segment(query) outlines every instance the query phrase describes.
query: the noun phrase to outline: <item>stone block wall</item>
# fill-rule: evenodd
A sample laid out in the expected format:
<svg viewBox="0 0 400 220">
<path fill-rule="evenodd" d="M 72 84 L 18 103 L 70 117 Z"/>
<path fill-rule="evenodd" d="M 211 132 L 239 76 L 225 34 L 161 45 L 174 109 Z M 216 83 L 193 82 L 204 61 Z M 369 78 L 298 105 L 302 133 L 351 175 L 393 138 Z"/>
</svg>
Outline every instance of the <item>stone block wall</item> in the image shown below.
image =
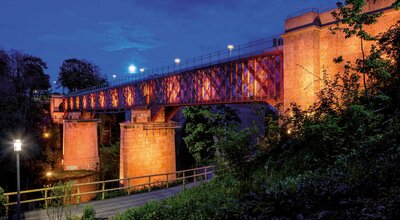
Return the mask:
<svg viewBox="0 0 400 220">
<path fill-rule="evenodd" d="M 161 127 L 162 123 L 138 123 L 125 122 L 120 124 L 121 133 L 120 152 L 120 178 L 124 178 L 133 177 L 163 173 L 176 172 L 175 145 L 175 128 L 169 127 Z M 149 177 L 140 179 L 129 182 L 130 186 L 141 184 L 145 184 L 149 182 Z M 151 181 L 162 180 L 166 180 L 166 176 L 151 177 Z M 175 175 L 169 175 L 167 179 L 172 180 L 176 178 Z M 152 127 L 153 124 L 157 124 L 157 127 Z M 128 184 L 124 181 L 124 185 Z"/>
<path fill-rule="evenodd" d="M 62 165 L 64 170 L 98 170 L 99 166 L 98 139 L 97 141 L 97 120 L 63 120 L 63 158 Z"/>
<path fill-rule="evenodd" d="M 345 60 L 354 63 L 358 59 L 362 57 L 361 54 L 360 40 L 356 37 L 345 39 L 344 33 L 338 31 L 334 35 L 330 29 L 334 24 L 334 19 L 331 14 L 332 10 L 318 14 L 313 12 L 287 19 L 285 23 L 286 32 L 283 36 L 284 42 L 284 109 L 288 108 L 291 102 L 295 102 L 306 108 L 314 102 L 316 98 L 316 93 L 321 89 L 324 70 L 328 78 L 334 76 L 336 73 L 344 71 L 343 64 L 334 64 L 333 59 L 342 55 Z M 375 3 L 369 1 L 364 10 L 369 12 L 379 10 L 384 12 L 376 24 L 373 24 L 364 28 L 371 34 L 375 35 L 386 31 L 400 19 L 400 11 L 396 11 L 388 8 L 395 0 L 382 0 Z M 370 51 L 371 43 L 366 42 L 363 49 L 368 53 Z"/>
</svg>

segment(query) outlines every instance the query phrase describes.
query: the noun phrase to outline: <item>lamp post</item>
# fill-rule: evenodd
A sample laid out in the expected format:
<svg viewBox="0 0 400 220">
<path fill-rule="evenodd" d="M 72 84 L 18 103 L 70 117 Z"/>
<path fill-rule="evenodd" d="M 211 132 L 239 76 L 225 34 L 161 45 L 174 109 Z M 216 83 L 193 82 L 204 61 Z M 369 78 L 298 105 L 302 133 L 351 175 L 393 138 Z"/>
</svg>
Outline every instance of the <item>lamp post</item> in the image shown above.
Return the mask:
<svg viewBox="0 0 400 220">
<path fill-rule="evenodd" d="M 176 67 L 180 67 L 179 66 L 180 61 L 181 62 L 180 58 L 175 58 L 174 63 L 175 61 Z M 179 68 L 177 68 L 177 69 L 178 69 Z"/>
<path fill-rule="evenodd" d="M 20 174 L 19 157 L 19 152 L 21 151 L 22 143 L 20 139 L 16 139 L 15 141 L 14 139 L 14 151 L 16 152 L 16 156 L 17 172 L 17 219 L 19 220 L 20 218 Z"/>
<path fill-rule="evenodd" d="M 230 58 L 231 53 L 234 48 L 234 45 L 230 44 L 226 46 L 228 47 L 227 48 L 229 52 L 228 55 Z"/>
</svg>

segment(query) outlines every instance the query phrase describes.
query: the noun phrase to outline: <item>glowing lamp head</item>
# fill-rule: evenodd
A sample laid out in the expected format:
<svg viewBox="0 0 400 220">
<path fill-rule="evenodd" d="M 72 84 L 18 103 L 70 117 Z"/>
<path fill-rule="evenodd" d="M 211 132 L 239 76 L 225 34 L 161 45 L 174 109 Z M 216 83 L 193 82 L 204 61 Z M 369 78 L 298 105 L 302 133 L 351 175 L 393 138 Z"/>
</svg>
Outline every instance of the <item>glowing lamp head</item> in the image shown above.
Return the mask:
<svg viewBox="0 0 400 220">
<path fill-rule="evenodd" d="M 47 139 L 48 137 L 49 139 L 50 135 L 48 132 L 44 132 L 46 133 L 43 133 L 43 137 Z"/>
<path fill-rule="evenodd" d="M 146 70 L 144 68 L 140 68 L 140 72 L 142 73 Z"/>
<path fill-rule="evenodd" d="M 53 172 L 50 171 L 46 172 L 46 176 L 49 177 L 53 176 L 52 175 L 52 173 Z"/>
<path fill-rule="evenodd" d="M 117 78 L 116 77 L 115 73 L 113 76 L 112 74 L 113 79 Z"/>
<path fill-rule="evenodd" d="M 130 74 L 135 73 L 136 73 L 137 67 L 135 65 L 131 64 L 132 65 L 129 65 L 128 69 L 129 73 L 132 73 Z"/>
<path fill-rule="evenodd" d="M 175 58 L 174 62 L 178 65 L 181 61 L 179 58 Z"/>
<path fill-rule="evenodd" d="M 227 46 L 228 50 L 231 51 L 234 49 L 234 45 L 230 44 L 228 45 Z"/>
<path fill-rule="evenodd" d="M 21 151 L 22 147 L 22 143 L 20 139 L 16 139 L 15 141 L 14 139 L 14 151 Z"/>
</svg>

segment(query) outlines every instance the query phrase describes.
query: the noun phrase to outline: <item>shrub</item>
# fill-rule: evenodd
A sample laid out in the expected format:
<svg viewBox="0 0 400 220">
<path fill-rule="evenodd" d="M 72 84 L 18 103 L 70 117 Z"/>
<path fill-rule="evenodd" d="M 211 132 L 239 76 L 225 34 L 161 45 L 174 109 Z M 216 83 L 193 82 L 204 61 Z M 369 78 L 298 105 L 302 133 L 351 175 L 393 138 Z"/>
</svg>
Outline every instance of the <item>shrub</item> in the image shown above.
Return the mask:
<svg viewBox="0 0 400 220">
<path fill-rule="evenodd" d="M 0 186 L 0 216 L 4 216 L 6 213 L 6 205 L 7 199 L 6 201 L 6 196 L 4 196 L 4 191 Z"/>
<path fill-rule="evenodd" d="M 84 206 L 83 211 L 82 220 L 91 220 L 95 219 L 96 212 L 93 206 L 89 205 L 85 205 L 87 206 Z"/>
</svg>

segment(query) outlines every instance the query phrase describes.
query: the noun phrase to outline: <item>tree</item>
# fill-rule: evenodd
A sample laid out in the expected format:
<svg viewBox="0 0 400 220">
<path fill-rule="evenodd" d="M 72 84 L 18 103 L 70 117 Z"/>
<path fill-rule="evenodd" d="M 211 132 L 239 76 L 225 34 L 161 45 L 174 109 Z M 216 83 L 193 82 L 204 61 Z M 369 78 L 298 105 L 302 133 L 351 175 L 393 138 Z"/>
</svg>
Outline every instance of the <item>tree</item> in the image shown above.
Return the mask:
<svg viewBox="0 0 400 220">
<path fill-rule="evenodd" d="M 62 86 L 67 88 L 71 92 L 90 87 L 96 86 L 103 85 L 107 83 L 106 79 L 101 76 L 99 67 L 91 62 L 83 59 L 81 60 L 74 58 L 68 59 L 63 62 L 60 69 L 58 80 Z"/>
<path fill-rule="evenodd" d="M 28 177 L 22 181 L 35 179 L 35 175 L 40 175 L 40 173 L 33 171 L 39 163 L 32 159 L 36 156 L 40 155 L 41 146 L 40 144 L 43 125 L 47 116 L 44 109 L 48 109 L 48 103 L 50 83 L 49 82 L 49 76 L 44 72 L 47 67 L 45 62 L 41 58 L 27 54 L 14 50 L 7 52 L 0 50 L 0 138 L 5 141 L 0 147 L 0 158 L 1 176 L 7 176 L 14 175 L 15 169 L 9 165 L 14 157 L 8 155 L 12 152 L 5 150 L 10 148 L 9 140 L 15 138 L 22 138 L 30 143 L 23 156 L 30 159 L 23 161 L 22 166 L 26 166 L 26 177 Z M 10 179 L 2 178 L 0 182 L 8 190 L 12 189 L 14 185 Z"/>
<path fill-rule="evenodd" d="M 214 145 L 216 136 L 215 135 L 216 129 L 221 127 L 225 129 L 229 126 L 232 126 L 240 122 L 237 111 L 225 105 L 217 105 L 215 106 L 196 106 L 186 107 L 183 111 L 183 113 L 186 118 L 185 131 L 186 135 L 183 139 L 190 152 L 196 161 L 196 165 L 200 165 L 201 163 L 213 158 L 215 151 Z"/>
</svg>

